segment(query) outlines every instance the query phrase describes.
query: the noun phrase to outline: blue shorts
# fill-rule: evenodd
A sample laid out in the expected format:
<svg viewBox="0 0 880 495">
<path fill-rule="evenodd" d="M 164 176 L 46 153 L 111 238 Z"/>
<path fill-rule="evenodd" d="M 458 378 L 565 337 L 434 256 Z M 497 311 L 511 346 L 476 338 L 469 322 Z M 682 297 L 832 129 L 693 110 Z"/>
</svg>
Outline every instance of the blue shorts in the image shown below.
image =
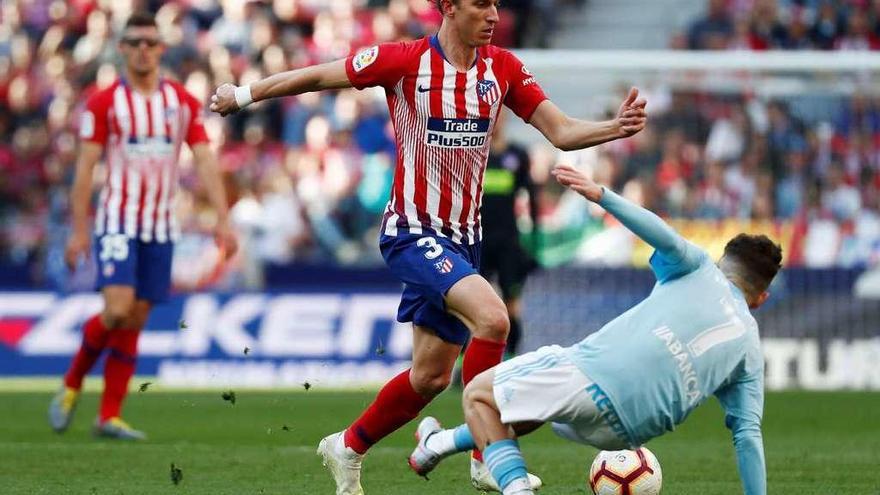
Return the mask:
<svg viewBox="0 0 880 495">
<path fill-rule="evenodd" d="M 107 234 L 95 237 L 94 250 L 97 261 L 98 275 L 96 285 L 97 291 L 108 285 L 131 286 L 135 288 L 136 298 L 146 300 L 152 303 L 160 303 L 168 299 L 171 282 L 171 271 L 174 243 L 145 242 L 130 238 L 123 234 Z"/>
<path fill-rule="evenodd" d="M 456 244 L 448 238 L 427 234 L 421 235 L 380 236 L 380 250 L 386 263 L 394 275 L 405 284 L 397 316 L 398 322 L 411 322 L 431 329 L 444 341 L 461 345 L 465 344 L 470 336 L 470 331 L 464 323 L 447 311 L 444 298 L 449 289 L 462 278 L 479 272 L 480 256 L 480 243 L 469 245 Z"/>
</svg>

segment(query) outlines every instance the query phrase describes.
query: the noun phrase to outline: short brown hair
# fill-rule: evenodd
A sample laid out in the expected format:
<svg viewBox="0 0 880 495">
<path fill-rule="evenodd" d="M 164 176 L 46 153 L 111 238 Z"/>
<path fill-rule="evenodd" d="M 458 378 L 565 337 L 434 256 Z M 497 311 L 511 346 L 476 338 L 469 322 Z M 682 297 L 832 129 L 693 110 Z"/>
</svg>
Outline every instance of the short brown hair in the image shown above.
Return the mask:
<svg viewBox="0 0 880 495">
<path fill-rule="evenodd" d="M 781 267 L 782 255 L 782 248 L 765 235 L 753 235 L 741 233 L 728 242 L 724 250 L 724 257 L 734 261 L 740 269 L 738 274 L 746 280 L 743 280 L 760 293 L 766 290 Z"/>
<path fill-rule="evenodd" d="M 130 27 L 158 27 L 155 17 L 152 13 L 145 11 L 139 11 L 141 12 L 136 12 L 131 15 L 126 22 L 125 27 L 126 29 Z"/>
</svg>

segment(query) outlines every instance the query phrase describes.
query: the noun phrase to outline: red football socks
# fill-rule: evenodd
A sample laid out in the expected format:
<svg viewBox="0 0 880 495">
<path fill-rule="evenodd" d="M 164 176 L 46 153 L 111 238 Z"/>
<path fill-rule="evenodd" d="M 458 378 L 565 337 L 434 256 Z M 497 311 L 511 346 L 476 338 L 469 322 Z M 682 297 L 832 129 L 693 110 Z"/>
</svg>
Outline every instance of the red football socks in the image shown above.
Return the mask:
<svg viewBox="0 0 880 495">
<path fill-rule="evenodd" d="M 388 382 L 380 391 L 374 401 L 362 414 L 344 433 L 345 445 L 362 455 L 374 444 L 418 416 L 419 412 L 431 401 L 419 395 L 413 388 L 409 378 L 410 370 L 407 369 Z"/>
<path fill-rule="evenodd" d="M 378 394 L 375 400 L 344 433 L 345 445 L 362 455 L 374 444 L 415 418 L 430 401 L 417 393 L 409 382 L 409 369 L 398 375 L 386 384 Z M 479 373 L 500 363 L 505 349 L 505 342 L 498 342 L 484 339 L 472 338 L 464 356 L 463 367 L 463 380 L 465 385 Z"/>
<path fill-rule="evenodd" d="M 81 346 L 71 363 L 70 367 L 64 378 L 65 385 L 70 388 L 77 390 L 81 389 L 84 377 L 91 369 L 102 353 L 106 345 L 108 338 L 108 332 L 101 321 L 100 314 L 96 314 L 86 321 L 83 325 L 83 336 Z"/>
<path fill-rule="evenodd" d="M 129 382 L 135 370 L 137 351 L 137 344 L 140 330 L 119 329 L 110 332 L 107 342 L 109 352 L 105 365 L 104 373 L 105 385 L 100 407 L 100 417 L 102 421 L 119 416 L 122 404 L 127 394 Z"/>
<path fill-rule="evenodd" d="M 506 342 L 502 341 L 495 341 L 472 337 L 464 354 L 462 366 L 462 381 L 465 386 L 475 377 L 480 373 L 495 366 L 501 362 L 505 350 Z"/>
<path fill-rule="evenodd" d="M 467 385 L 472 379 L 482 372 L 493 367 L 501 362 L 506 346 L 506 342 L 493 341 L 491 340 L 472 337 L 465 352 L 462 365 L 462 379 L 463 385 Z M 482 452 L 474 448 L 471 453 L 473 459 L 482 462 Z"/>
</svg>

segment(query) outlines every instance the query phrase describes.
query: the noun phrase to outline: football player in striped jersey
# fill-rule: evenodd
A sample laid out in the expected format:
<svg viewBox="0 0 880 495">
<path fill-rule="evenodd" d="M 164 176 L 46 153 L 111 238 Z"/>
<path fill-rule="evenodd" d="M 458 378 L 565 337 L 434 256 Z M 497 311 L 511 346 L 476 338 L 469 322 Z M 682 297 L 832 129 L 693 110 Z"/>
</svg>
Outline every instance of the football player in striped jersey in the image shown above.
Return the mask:
<svg viewBox="0 0 880 495">
<path fill-rule="evenodd" d="M 543 133 L 556 147 L 570 151 L 637 134 L 646 124 L 645 102 L 633 87 L 613 119 L 596 123 L 570 117 L 548 100 L 532 74 L 511 52 L 489 44 L 498 21 L 498 0 L 434 0 L 444 19 L 438 34 L 413 41 L 385 43 L 365 49 L 345 59 L 275 74 L 247 86 L 220 85 L 212 99 L 211 110 L 226 116 L 256 101 L 329 89 L 383 87 L 396 134 L 398 153 L 391 195 L 381 222 L 380 249 L 390 270 L 405 284 L 397 317 L 399 322 L 413 322 L 413 365 L 386 384 L 369 407 L 347 429 L 324 438 L 318 448 L 335 479 L 338 495 L 363 494 L 360 482 L 361 459 L 372 445 L 413 419 L 450 381 L 452 370 L 463 344 L 470 339 L 463 361 L 462 378 L 464 383 L 502 361 L 510 325 L 505 304 L 479 272 L 481 229 L 479 211 L 491 133 L 502 104 Z M 475 487 L 498 490 L 477 454 L 471 468 Z"/>
<path fill-rule="evenodd" d="M 84 377 L 103 353 L 107 353 L 104 375 L 105 385 L 94 429 L 96 435 L 122 439 L 144 439 L 144 433 L 133 428 L 121 419 L 121 409 L 136 362 L 138 338 L 153 305 L 166 300 L 170 287 L 173 244 L 180 234 L 174 212 L 175 195 L 178 185 L 180 151 L 185 144 L 192 152 L 197 173 L 218 216 L 214 238 L 227 257 L 236 252 L 237 242 L 228 221 L 226 196 L 202 120 L 200 103 L 180 83 L 160 76 L 159 65 L 164 48 L 154 17 L 147 13 L 135 13 L 128 19 L 118 45 L 125 65 L 123 75 L 108 87 L 96 90 L 86 101 L 79 126 L 81 144 L 70 201 L 72 212 L 72 232 L 66 248 L 66 260 L 72 269 L 94 249 L 98 271 L 97 288 L 102 291 L 104 308 L 84 323 L 82 344 L 65 375 L 63 385 L 50 404 L 49 421 L 54 431 L 63 432 L 68 428 L 78 400 Z M 103 155 L 107 173 L 96 208 L 94 231 L 89 233 L 89 216 L 93 170 Z"/>
</svg>

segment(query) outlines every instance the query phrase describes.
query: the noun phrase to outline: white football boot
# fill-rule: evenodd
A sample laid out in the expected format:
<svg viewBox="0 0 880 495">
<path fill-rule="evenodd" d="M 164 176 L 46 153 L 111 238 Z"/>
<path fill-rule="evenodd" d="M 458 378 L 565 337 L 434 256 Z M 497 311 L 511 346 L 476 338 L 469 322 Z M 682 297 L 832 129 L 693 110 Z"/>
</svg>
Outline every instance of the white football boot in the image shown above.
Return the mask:
<svg viewBox="0 0 880 495">
<path fill-rule="evenodd" d="M 362 460 L 364 456 L 345 446 L 344 441 L 344 431 L 327 436 L 321 440 L 316 453 L 323 457 L 323 466 L 329 469 L 336 483 L 336 495 L 365 495 L 360 482 L 360 476 Z"/>
<path fill-rule="evenodd" d="M 425 476 L 433 470 L 440 462 L 444 458 L 451 454 L 444 455 L 427 447 L 427 440 L 433 434 L 442 431 L 442 427 L 436 418 L 428 416 L 421 421 L 418 426 L 415 435 L 417 446 L 410 456 L 408 461 L 411 468 L 420 476 Z"/>
<path fill-rule="evenodd" d="M 470 471 L 472 484 L 477 490 L 495 492 L 501 492 L 501 490 L 488 468 L 481 462 L 471 458 Z M 543 485 L 542 480 L 534 474 L 529 473 L 527 474 L 531 490 L 536 491 L 540 489 Z"/>
</svg>

